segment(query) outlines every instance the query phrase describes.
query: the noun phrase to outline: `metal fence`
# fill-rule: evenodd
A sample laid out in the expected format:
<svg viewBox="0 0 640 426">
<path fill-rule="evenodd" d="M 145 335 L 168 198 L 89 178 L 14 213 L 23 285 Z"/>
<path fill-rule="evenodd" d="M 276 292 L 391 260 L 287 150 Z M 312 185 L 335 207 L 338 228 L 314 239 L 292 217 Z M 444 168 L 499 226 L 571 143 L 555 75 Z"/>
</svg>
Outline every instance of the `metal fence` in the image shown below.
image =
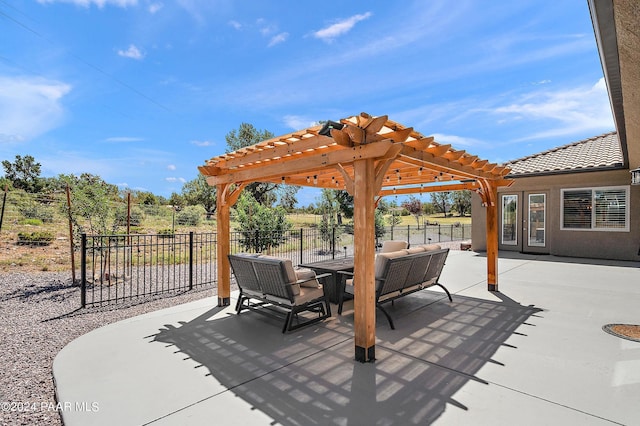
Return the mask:
<svg viewBox="0 0 640 426">
<path fill-rule="evenodd" d="M 213 233 L 200 233 L 190 232 L 186 234 L 150 235 L 133 234 L 129 235 L 81 235 L 81 303 L 82 307 L 111 305 L 168 293 L 178 293 L 200 288 L 213 288 L 217 282 L 217 235 Z M 338 227 L 324 233 L 317 228 L 302 228 L 279 233 L 254 231 L 248 232 L 231 232 L 231 252 L 259 252 L 291 260 L 294 265 L 353 255 L 353 236 L 349 227 Z M 469 239 L 471 234 L 470 225 L 432 225 L 423 227 L 405 226 L 387 228 L 383 237 L 378 242 L 389 239 L 406 240 L 411 244 L 439 243 Z"/>
</svg>

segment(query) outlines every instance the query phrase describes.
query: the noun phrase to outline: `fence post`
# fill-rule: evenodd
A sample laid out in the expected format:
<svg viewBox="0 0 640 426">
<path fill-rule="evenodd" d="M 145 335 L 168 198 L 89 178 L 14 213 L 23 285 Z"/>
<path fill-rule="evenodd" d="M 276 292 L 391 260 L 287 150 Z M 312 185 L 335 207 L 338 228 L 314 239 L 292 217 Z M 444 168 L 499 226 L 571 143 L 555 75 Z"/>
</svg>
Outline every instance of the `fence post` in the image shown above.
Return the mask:
<svg viewBox="0 0 640 426">
<path fill-rule="evenodd" d="M 83 309 L 86 305 L 86 252 L 87 248 L 86 245 L 87 237 L 84 232 L 81 236 L 81 306 Z"/>
<path fill-rule="evenodd" d="M 441 226 L 442 225 L 438 224 L 438 242 L 441 242 Z"/>
<path fill-rule="evenodd" d="M 332 259 L 335 259 L 335 246 L 336 248 L 335 234 L 336 226 L 333 226 L 332 231 L 332 236 L 331 247 L 330 247 L 332 255 Z"/>
<path fill-rule="evenodd" d="M 303 229 L 301 226 L 300 231 L 300 247 L 299 245 L 300 252 L 299 250 L 300 257 L 299 264 L 302 264 L 303 262 Z"/>
<path fill-rule="evenodd" d="M 193 252 L 194 232 L 190 230 L 189 235 L 189 290 L 193 290 Z"/>
<path fill-rule="evenodd" d="M 410 244 L 410 226 L 412 225 L 407 225 L 407 241 L 408 245 L 407 245 L 409 248 Z"/>
<path fill-rule="evenodd" d="M 4 214 L 6 201 L 8 189 L 8 185 L 5 185 L 5 189 L 3 197 L 3 201 L 2 208 L 0 215 L 0 229 L 1 231 Z"/>
</svg>

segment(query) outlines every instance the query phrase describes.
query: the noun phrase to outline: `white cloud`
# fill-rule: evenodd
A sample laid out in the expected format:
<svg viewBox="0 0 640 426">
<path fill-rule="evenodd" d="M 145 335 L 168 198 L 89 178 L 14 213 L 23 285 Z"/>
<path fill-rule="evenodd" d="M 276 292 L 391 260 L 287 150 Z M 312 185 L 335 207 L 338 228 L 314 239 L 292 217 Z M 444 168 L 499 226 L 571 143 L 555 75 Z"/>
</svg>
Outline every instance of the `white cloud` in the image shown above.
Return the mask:
<svg viewBox="0 0 640 426">
<path fill-rule="evenodd" d="M 143 59 L 145 55 L 134 45 L 132 43 L 128 48 L 127 50 L 118 50 L 118 55 L 120 56 L 129 58 L 139 60 Z"/>
<path fill-rule="evenodd" d="M 71 92 L 71 86 L 61 82 L 42 78 L 22 77 L 6 77 L 0 76 L 0 126 L 0 142 L 21 142 L 30 140 L 58 126 L 63 121 L 65 112 L 61 102 L 64 96 Z"/>
<path fill-rule="evenodd" d="M 227 23 L 232 27 L 237 30 L 239 30 L 243 27 L 242 26 L 238 21 L 232 20 Z"/>
<path fill-rule="evenodd" d="M 162 3 L 153 3 L 149 5 L 148 9 L 151 14 L 154 14 L 164 7 L 164 4 Z"/>
<path fill-rule="evenodd" d="M 192 144 L 201 147 L 206 147 L 215 145 L 215 143 L 207 140 L 205 141 L 194 140 L 190 142 Z"/>
<path fill-rule="evenodd" d="M 327 27 L 313 33 L 313 36 L 324 41 L 329 42 L 333 41 L 337 37 L 347 33 L 359 22 L 367 19 L 373 15 L 370 11 L 363 14 L 358 14 L 337 22 Z"/>
<path fill-rule="evenodd" d="M 436 133 L 432 135 L 434 137 L 435 141 L 441 144 L 451 144 L 453 148 L 459 148 L 460 146 L 471 147 L 476 147 L 480 145 L 484 145 L 484 142 L 477 139 L 462 136 L 443 134 Z"/>
<path fill-rule="evenodd" d="M 502 123 L 519 120 L 530 122 L 544 120 L 548 121 L 547 130 L 523 137 L 522 140 L 562 136 L 588 131 L 597 132 L 614 129 L 614 124 L 607 93 L 605 81 L 602 77 L 595 85 L 588 87 L 582 87 L 553 91 L 548 90 L 530 93 L 522 97 L 516 102 L 494 109 L 493 113 L 499 116 Z"/>
<path fill-rule="evenodd" d="M 92 5 L 96 5 L 97 7 L 102 8 L 107 5 L 112 5 L 117 7 L 121 7 L 125 8 L 129 6 L 133 6 L 137 5 L 138 1 L 136 0 L 38 0 L 38 3 L 44 4 L 51 3 L 69 3 L 88 8 Z"/>
<path fill-rule="evenodd" d="M 186 179 L 181 177 L 167 177 L 164 179 L 168 182 L 177 182 L 186 183 Z"/>
<path fill-rule="evenodd" d="M 275 35 L 277 36 L 272 37 L 267 47 L 271 47 L 281 43 L 287 40 L 289 33 L 285 32 Z"/>
<path fill-rule="evenodd" d="M 318 123 L 312 120 L 305 117 L 293 115 L 287 115 L 283 117 L 284 124 L 286 125 L 294 130 L 300 130 L 305 129 L 314 125 Z"/>
<path fill-rule="evenodd" d="M 167 166 L 167 170 L 171 170 L 172 171 L 176 170 L 176 166 L 172 164 L 170 164 Z"/>
<path fill-rule="evenodd" d="M 105 139 L 105 142 L 119 143 L 126 142 L 137 142 L 146 140 L 144 138 L 136 137 L 130 137 L 124 136 L 122 137 L 110 137 Z"/>
</svg>

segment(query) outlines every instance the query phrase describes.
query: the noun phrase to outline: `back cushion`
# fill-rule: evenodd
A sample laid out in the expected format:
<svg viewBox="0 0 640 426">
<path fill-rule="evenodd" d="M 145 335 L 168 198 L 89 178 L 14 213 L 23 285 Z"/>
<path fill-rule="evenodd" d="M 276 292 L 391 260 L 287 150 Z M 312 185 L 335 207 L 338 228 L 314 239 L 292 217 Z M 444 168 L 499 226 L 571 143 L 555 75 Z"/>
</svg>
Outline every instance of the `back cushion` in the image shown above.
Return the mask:
<svg viewBox="0 0 640 426">
<path fill-rule="evenodd" d="M 409 249 L 405 249 L 404 252 L 407 254 L 421 253 L 425 251 L 425 247 L 421 246 L 417 246 Z"/>
<path fill-rule="evenodd" d="M 375 263 L 375 277 L 378 278 L 382 277 L 388 259 L 400 257 L 406 255 L 405 250 L 396 251 L 387 253 L 380 253 L 376 256 Z"/>
<path fill-rule="evenodd" d="M 381 253 L 385 253 L 394 252 L 400 250 L 405 249 L 408 247 L 408 243 L 406 241 L 398 240 L 391 240 L 387 241 L 384 241 L 381 249 Z"/>
<path fill-rule="evenodd" d="M 270 260 L 282 262 L 282 267 L 287 283 L 295 283 L 297 280 L 296 274 L 290 259 L 283 259 L 272 256 L 264 255 L 260 255 L 259 258 L 268 259 Z"/>
<path fill-rule="evenodd" d="M 423 245 L 422 247 L 426 250 L 424 251 L 431 251 L 440 250 L 441 248 L 441 246 L 437 244 L 431 244 L 427 245 Z"/>
</svg>

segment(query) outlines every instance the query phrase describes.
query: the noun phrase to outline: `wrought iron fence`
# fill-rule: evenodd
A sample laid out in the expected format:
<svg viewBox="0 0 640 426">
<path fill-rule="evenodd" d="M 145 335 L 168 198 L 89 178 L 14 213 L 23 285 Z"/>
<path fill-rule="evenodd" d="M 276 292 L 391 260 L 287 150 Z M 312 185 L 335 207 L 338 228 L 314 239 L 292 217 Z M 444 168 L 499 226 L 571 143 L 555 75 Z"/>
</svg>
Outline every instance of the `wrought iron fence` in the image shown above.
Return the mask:
<svg viewBox="0 0 640 426">
<path fill-rule="evenodd" d="M 217 283 L 217 235 L 213 233 L 192 233 L 178 234 L 81 235 L 81 306 L 100 306 L 120 303 L 170 293 L 178 293 L 200 288 L 214 287 Z M 230 236 L 230 253 L 246 252 L 267 254 L 278 257 L 291 259 L 294 266 L 353 254 L 353 236 L 351 227 L 337 227 L 325 233 L 316 228 L 302 228 L 279 233 L 254 231 L 246 232 L 232 232 Z M 406 240 L 411 244 L 438 243 L 468 239 L 471 234 L 470 225 L 437 225 L 417 228 L 412 226 L 387 228 L 379 243 L 387 239 Z"/>
</svg>

